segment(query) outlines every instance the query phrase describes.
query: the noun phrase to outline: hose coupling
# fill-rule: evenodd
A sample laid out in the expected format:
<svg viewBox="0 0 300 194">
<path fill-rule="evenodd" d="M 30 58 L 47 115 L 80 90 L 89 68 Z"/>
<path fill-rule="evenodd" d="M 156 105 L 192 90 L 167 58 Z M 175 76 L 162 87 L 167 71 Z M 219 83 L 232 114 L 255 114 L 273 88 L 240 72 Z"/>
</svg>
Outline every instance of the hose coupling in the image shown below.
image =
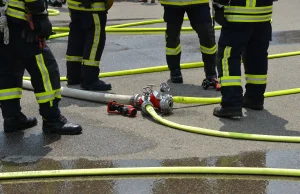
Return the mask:
<svg viewBox="0 0 300 194">
<path fill-rule="evenodd" d="M 163 113 L 171 113 L 173 110 L 173 97 L 171 95 L 167 94 L 161 96 L 162 99 L 160 101 L 160 111 Z"/>
</svg>

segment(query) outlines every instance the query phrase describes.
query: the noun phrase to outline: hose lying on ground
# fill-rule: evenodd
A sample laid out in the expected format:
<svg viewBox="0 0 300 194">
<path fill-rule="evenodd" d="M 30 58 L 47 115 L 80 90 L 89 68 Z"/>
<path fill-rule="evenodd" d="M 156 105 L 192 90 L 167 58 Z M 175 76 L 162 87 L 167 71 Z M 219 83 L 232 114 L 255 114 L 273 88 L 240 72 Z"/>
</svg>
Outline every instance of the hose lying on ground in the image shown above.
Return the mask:
<svg viewBox="0 0 300 194">
<path fill-rule="evenodd" d="M 300 177 L 300 170 L 296 169 L 265 168 L 233 167 L 137 167 L 135 168 L 119 168 L 85 169 L 52 170 L 40 171 L 5 172 L 0 174 L 0 179 L 34 178 L 65 177 L 73 176 L 110 175 L 128 175 L 173 174 L 224 174 L 229 175 L 231 174 L 248 175 L 291 176 Z M 157 115 L 157 114 L 151 105 L 147 105 L 146 110 L 154 119 L 167 126 L 197 133 L 222 137 L 242 139 L 270 141 L 289 142 L 300 142 L 300 137 L 288 136 L 275 136 L 267 135 L 249 134 L 229 132 L 222 132 L 213 130 L 182 125 L 164 119 Z M 77 97 L 80 99 L 88 100 L 92 99 L 92 101 L 105 102 L 110 99 L 113 99 L 122 103 L 129 104 L 128 101 L 132 96 L 124 96 L 90 92 L 77 90 L 66 88 L 62 88 L 62 95 L 70 97 Z M 300 88 L 266 93 L 265 97 L 269 97 L 273 96 L 282 95 L 300 92 Z M 24 88 L 33 90 L 29 81 L 24 80 L 23 83 Z M 189 97 L 177 97 L 178 101 L 187 101 Z M 208 103 L 216 102 L 220 99 L 216 98 L 204 102 Z M 197 100 L 193 102 L 200 103 Z"/>
<path fill-rule="evenodd" d="M 103 176 L 126 175 L 145 175 L 178 174 L 213 174 L 236 175 L 258 175 L 279 176 L 300 177 L 300 170 L 296 169 L 270 168 L 241 167 L 132 167 L 130 168 L 103 168 L 81 169 L 53 170 L 33 171 L 7 172 L 0 173 L 0 179 L 4 180 L 7 179 L 33 178 L 40 178 L 63 177 L 86 176 Z"/>
</svg>

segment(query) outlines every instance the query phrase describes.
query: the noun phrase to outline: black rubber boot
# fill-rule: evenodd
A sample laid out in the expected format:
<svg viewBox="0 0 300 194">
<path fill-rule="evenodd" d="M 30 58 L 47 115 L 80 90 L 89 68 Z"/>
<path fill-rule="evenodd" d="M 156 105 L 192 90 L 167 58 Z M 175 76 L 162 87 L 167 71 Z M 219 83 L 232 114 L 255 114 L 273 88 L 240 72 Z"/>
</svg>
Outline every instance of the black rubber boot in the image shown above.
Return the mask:
<svg viewBox="0 0 300 194">
<path fill-rule="evenodd" d="M 77 80 L 72 79 L 68 79 L 67 82 L 68 85 L 78 85 L 82 82 L 80 80 L 76 79 Z"/>
<path fill-rule="evenodd" d="M 56 119 L 51 119 L 47 120 L 43 118 L 43 131 L 46 133 L 55 133 L 63 135 L 76 135 L 81 133 L 82 129 L 82 128 L 80 125 L 68 122 L 68 120 L 62 115 Z"/>
<path fill-rule="evenodd" d="M 245 108 L 249 108 L 253 110 L 263 110 L 264 108 L 263 103 L 264 105 L 264 102 L 260 100 L 258 100 L 256 101 L 249 98 L 245 96 L 243 99 L 243 107 Z"/>
<path fill-rule="evenodd" d="M 26 117 L 21 111 L 18 116 L 12 117 L 5 117 L 4 120 L 4 132 L 8 133 L 13 132 L 24 130 L 35 126 L 37 125 L 37 119 L 34 117 Z"/>
<path fill-rule="evenodd" d="M 217 117 L 234 118 L 239 118 L 243 116 L 242 111 L 242 109 L 240 108 L 228 108 L 216 107 L 213 112 L 213 115 Z"/>
<path fill-rule="evenodd" d="M 175 69 L 177 70 L 171 70 L 170 73 L 171 82 L 176 83 L 183 83 L 182 73 L 181 73 L 180 69 Z"/>
<path fill-rule="evenodd" d="M 101 80 L 97 80 L 97 81 L 91 84 L 81 84 L 81 88 L 85 90 L 91 90 L 104 91 L 111 90 L 112 88 L 111 84 L 109 83 L 105 83 L 105 82 Z"/>
</svg>

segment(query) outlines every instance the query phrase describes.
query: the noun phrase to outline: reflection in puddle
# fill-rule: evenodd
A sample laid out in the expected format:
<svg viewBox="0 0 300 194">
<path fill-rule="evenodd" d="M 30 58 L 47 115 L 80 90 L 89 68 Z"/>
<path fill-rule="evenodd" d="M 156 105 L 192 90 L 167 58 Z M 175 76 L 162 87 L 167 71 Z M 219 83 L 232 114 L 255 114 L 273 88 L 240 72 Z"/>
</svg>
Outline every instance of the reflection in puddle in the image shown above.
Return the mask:
<svg viewBox="0 0 300 194">
<path fill-rule="evenodd" d="M 206 175 L 202 174 L 198 175 L 184 175 L 180 175 L 124 176 L 103 176 L 62 178 L 64 177 L 48 179 L 33 179 L 9 180 L 1 181 L 0 189 L 0 193 L 32 193 L 33 188 L 36 193 L 82 193 L 125 194 L 151 194 L 161 194 L 170 193 L 174 194 L 207 193 L 221 194 L 234 193 L 258 194 L 289 193 L 298 193 L 300 186 L 300 182 L 297 178 L 289 177 L 249 176 L 240 176 L 234 175 L 230 176 L 220 175 Z M 285 168 L 300 168 L 300 151 L 296 150 L 274 150 L 266 152 L 256 152 L 242 153 L 238 155 L 230 156 L 211 157 L 202 159 L 200 158 L 192 158 L 161 160 L 131 160 L 99 161 L 83 159 L 58 161 L 47 159 L 42 159 L 37 162 L 29 163 L 14 163 L 6 159 L 2 159 L 2 172 L 13 171 L 36 170 L 94 168 L 142 167 L 157 166 L 213 166 L 244 167 L 262 167 Z"/>
</svg>

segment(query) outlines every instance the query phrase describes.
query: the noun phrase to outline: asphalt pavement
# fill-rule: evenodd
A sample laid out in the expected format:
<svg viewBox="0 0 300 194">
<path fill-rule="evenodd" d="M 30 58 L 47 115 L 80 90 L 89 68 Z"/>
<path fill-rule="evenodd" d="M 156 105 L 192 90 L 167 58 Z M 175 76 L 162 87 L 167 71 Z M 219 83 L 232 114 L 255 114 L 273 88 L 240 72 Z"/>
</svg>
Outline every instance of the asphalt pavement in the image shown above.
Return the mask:
<svg viewBox="0 0 300 194">
<path fill-rule="evenodd" d="M 64 97 L 60 105 L 62 113 L 70 120 L 83 125 L 83 134 L 75 136 L 43 135 L 41 128 L 42 119 L 38 117 L 39 125 L 23 132 L 6 135 L 0 131 L 0 143 L 1 171 L 6 172 L 11 171 L 82 168 L 156 166 L 233 166 L 289 168 L 299 169 L 300 152 L 298 143 L 286 143 L 240 140 L 223 138 L 191 133 L 167 127 L 157 123 L 147 115 L 142 115 L 140 111 L 135 119 L 117 115 L 108 115 L 106 104 L 95 103 Z M 38 193 L 145 193 L 257 193 L 297 193 L 300 187 L 299 180 L 295 178 L 285 178 L 271 177 L 192 175 L 194 176 L 110 177 L 91 177 L 87 178 L 2 181 L 0 192 L 5 193 L 30 193 L 34 187 Z M 223 131 L 288 136 L 300 136 L 299 121 L 300 105 L 300 94 L 296 94 L 265 99 L 265 110 L 259 111 L 243 110 L 245 117 L 240 120 L 230 120 L 217 118 L 212 115 L 213 108 L 220 105 L 187 105 L 175 103 L 173 114 L 163 118 L 177 123 Z M 106 45 L 101 62 L 101 72 L 105 72 L 165 65 L 165 45 L 164 34 L 146 35 L 122 34 L 108 34 Z M 129 95 L 140 93 L 147 84 L 154 84 L 158 87 L 161 82 L 168 82 L 171 88 L 170 93 L 175 96 L 217 97 L 221 94 L 213 90 L 203 90 L 201 84 L 204 77 L 204 68 L 183 69 L 184 84 L 173 84 L 169 82 L 169 72 L 162 72 L 103 78 L 103 80 L 111 83 L 113 88 L 111 93 Z M 289 2 L 279 1 L 274 4 L 273 29 L 273 38 L 269 50 L 270 54 L 298 51 L 300 42 L 299 0 L 289 0 Z M 158 4 L 131 2 L 116 2 L 108 14 L 108 25 L 155 19 L 162 19 L 164 9 Z M 299 56 L 270 60 L 267 91 L 281 90 L 299 87 Z M 181 35 L 182 51 L 182 63 L 202 61 L 197 34 L 191 33 Z M 48 44 L 56 57 L 62 77 L 66 75 L 65 58 L 68 38 L 52 39 Z M 38 116 L 38 106 L 31 91 L 24 91 L 22 101 L 23 113 Z M 67 8 L 59 8 L 60 16 L 51 17 L 54 26 L 67 26 L 70 21 Z M 144 27 L 165 27 L 165 23 L 143 26 Z M 190 26 L 187 21 L 183 26 Z M 219 38 L 218 30 L 215 39 Z"/>
</svg>

